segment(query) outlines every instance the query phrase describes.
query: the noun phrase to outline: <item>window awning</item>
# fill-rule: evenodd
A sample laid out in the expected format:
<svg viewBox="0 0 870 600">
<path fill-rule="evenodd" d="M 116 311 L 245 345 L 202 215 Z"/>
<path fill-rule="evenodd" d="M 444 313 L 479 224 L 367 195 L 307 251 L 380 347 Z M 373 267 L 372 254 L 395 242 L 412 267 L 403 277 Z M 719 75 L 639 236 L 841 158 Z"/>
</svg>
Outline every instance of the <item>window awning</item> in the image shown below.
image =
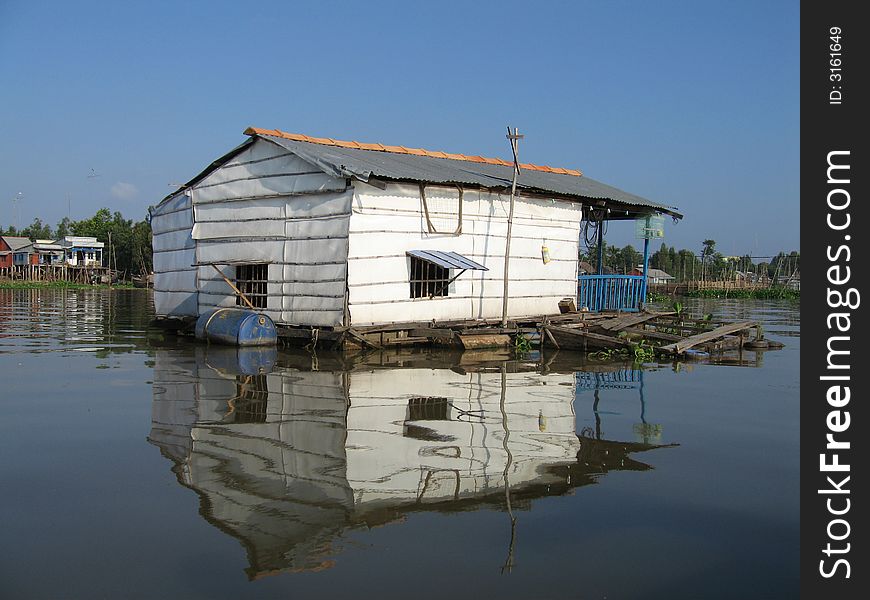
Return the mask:
<svg viewBox="0 0 870 600">
<path fill-rule="evenodd" d="M 455 252 L 448 252 L 429 250 L 408 250 L 407 255 L 418 258 L 448 269 L 475 270 L 479 270 L 488 271 L 488 268 Z"/>
</svg>

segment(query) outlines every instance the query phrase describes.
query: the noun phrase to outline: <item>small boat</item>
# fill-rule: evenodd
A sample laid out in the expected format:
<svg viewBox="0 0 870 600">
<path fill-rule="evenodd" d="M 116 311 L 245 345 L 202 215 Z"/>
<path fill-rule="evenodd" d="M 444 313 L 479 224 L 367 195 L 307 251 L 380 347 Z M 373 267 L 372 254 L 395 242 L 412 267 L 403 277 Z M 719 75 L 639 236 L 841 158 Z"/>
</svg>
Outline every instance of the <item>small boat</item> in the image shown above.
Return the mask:
<svg viewBox="0 0 870 600">
<path fill-rule="evenodd" d="M 630 344 L 625 340 L 612 336 L 589 332 L 587 328 L 549 325 L 545 327 L 544 334 L 549 336 L 551 341 L 560 349 L 587 351 L 606 349 L 630 349 Z"/>
<path fill-rule="evenodd" d="M 150 273 L 132 277 L 132 282 L 134 287 L 139 288 L 153 288 L 153 273 Z"/>
</svg>

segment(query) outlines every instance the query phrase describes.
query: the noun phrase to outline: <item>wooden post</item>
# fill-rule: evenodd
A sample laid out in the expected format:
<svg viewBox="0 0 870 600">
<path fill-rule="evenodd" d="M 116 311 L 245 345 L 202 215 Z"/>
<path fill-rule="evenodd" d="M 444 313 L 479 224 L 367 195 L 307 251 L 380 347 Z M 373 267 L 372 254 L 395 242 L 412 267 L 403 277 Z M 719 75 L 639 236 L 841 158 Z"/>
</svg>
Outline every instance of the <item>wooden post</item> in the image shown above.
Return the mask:
<svg viewBox="0 0 870 600">
<path fill-rule="evenodd" d="M 509 283 L 509 269 L 511 237 L 515 203 L 516 184 L 519 172 L 518 153 L 518 140 L 525 136 L 519 134 L 516 127 L 512 134 L 509 126 L 506 138 L 510 140 L 514 161 L 514 165 L 511 189 L 509 214 L 507 224 L 507 232 L 505 245 L 504 268 L 503 304 L 501 326 L 506 328 L 507 322 Z"/>
</svg>

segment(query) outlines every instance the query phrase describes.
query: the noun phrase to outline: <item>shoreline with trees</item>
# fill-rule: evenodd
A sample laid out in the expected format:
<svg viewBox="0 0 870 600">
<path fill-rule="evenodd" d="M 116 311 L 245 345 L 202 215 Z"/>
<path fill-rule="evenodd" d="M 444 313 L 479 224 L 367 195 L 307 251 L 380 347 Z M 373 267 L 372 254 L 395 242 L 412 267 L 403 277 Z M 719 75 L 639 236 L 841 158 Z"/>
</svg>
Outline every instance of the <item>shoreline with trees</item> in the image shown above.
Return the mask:
<svg viewBox="0 0 870 600">
<path fill-rule="evenodd" d="M 75 222 L 66 216 L 60 220 L 54 228 L 37 217 L 26 227 L 19 230 L 15 226 L 4 227 L 0 224 L 0 235 L 26 237 L 32 241 L 41 240 L 58 240 L 68 236 L 84 236 L 93 237 L 106 244 L 104 262 L 125 279 L 153 271 L 152 231 L 148 218 L 138 221 L 124 218 L 120 211 L 111 212 L 108 208 L 101 208 L 92 216 Z M 59 284 L 63 282 L 51 282 Z"/>
<path fill-rule="evenodd" d="M 676 283 L 748 281 L 765 285 L 757 289 L 735 290 L 697 289 L 684 294 L 690 297 L 710 297 L 799 298 L 800 255 L 798 251 L 780 252 L 773 256 L 726 256 L 716 250 L 716 240 L 704 239 L 699 252 L 667 246 L 664 242 L 650 257 L 649 266 L 671 276 Z M 124 218 L 120 211 L 111 212 L 109 208 L 101 208 L 93 216 L 75 221 L 65 217 L 53 228 L 37 217 L 26 227 L 19 230 L 12 226 L 5 228 L 0 224 L 0 235 L 26 237 L 33 241 L 40 239 L 57 240 L 69 235 L 93 237 L 106 244 L 106 262 L 126 279 L 153 271 L 152 233 L 149 218 L 138 221 Z M 602 256 L 605 272 L 628 275 L 643 263 L 643 253 L 629 243 L 622 248 L 604 243 Z M 597 250 L 591 247 L 584 252 L 581 247 L 579 259 L 595 267 L 597 263 Z M 15 287 L 65 287 L 62 282 L 16 282 Z"/>
<path fill-rule="evenodd" d="M 716 250 L 716 242 L 711 239 L 703 240 L 700 254 L 688 249 L 678 250 L 663 243 L 658 250 L 651 254 L 649 264 L 651 268 L 658 269 L 672 276 L 676 282 L 732 281 L 738 278 L 746 278 L 753 281 L 774 283 L 790 279 L 799 281 L 800 271 L 800 253 L 793 250 L 789 252 L 781 251 L 773 256 L 754 256 L 747 254 L 736 256 L 726 256 Z M 605 269 L 614 274 L 628 274 L 643 263 L 643 253 L 629 244 L 621 248 L 605 243 L 603 251 L 603 261 Z M 580 260 L 587 262 L 594 267 L 598 264 L 595 248 L 584 253 L 581 249 Z"/>
</svg>

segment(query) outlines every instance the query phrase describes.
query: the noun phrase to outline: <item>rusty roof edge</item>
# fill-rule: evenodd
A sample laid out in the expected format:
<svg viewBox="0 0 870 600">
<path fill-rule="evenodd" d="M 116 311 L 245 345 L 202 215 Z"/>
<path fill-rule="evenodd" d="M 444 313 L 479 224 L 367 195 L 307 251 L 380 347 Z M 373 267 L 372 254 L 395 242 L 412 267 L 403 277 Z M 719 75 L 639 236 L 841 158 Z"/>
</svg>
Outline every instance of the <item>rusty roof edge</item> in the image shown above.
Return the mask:
<svg viewBox="0 0 870 600">
<path fill-rule="evenodd" d="M 249 136 L 270 136 L 317 144 L 390 153 L 424 156 L 467 162 L 475 162 L 510 166 L 514 163 L 502 159 L 437 151 L 433 151 L 420 148 L 409 148 L 402 146 L 387 145 L 376 143 L 364 143 L 353 141 L 336 140 L 329 138 L 316 138 L 302 134 L 290 133 L 275 129 L 271 130 L 253 127 L 247 127 L 243 133 Z M 521 169 L 571 175 L 579 177 L 583 175 L 580 170 L 537 165 L 529 163 L 520 163 Z"/>
</svg>

